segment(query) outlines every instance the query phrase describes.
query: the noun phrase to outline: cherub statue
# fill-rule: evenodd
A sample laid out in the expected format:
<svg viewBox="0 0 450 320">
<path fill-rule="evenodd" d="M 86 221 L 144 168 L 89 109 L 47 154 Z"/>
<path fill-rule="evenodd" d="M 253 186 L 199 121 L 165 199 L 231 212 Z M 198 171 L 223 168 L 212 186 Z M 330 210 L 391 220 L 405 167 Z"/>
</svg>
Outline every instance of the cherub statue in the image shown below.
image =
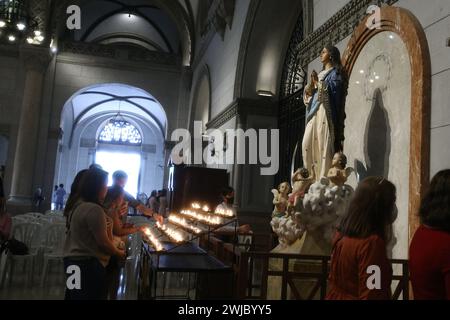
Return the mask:
<svg viewBox="0 0 450 320">
<path fill-rule="evenodd" d="M 296 207 L 298 203 L 299 199 L 303 198 L 305 194 L 308 190 L 315 180 L 315 169 L 313 164 L 311 176 L 307 168 L 303 168 L 299 169 L 293 174 L 292 178 L 293 188 L 292 192 L 289 196 L 289 206 L 288 210 Z"/>
<path fill-rule="evenodd" d="M 288 195 L 291 190 L 291 188 L 288 182 L 284 182 L 279 185 L 278 190 L 273 188 L 272 192 L 274 196 L 273 203 L 275 205 L 272 217 L 281 217 L 286 215 L 288 203 Z"/>
<path fill-rule="evenodd" d="M 343 186 L 351 174 L 355 170 L 351 167 L 347 167 L 347 157 L 341 152 L 337 152 L 334 156 L 332 160 L 332 165 L 328 172 L 327 178 L 328 176 L 331 186 Z"/>
</svg>

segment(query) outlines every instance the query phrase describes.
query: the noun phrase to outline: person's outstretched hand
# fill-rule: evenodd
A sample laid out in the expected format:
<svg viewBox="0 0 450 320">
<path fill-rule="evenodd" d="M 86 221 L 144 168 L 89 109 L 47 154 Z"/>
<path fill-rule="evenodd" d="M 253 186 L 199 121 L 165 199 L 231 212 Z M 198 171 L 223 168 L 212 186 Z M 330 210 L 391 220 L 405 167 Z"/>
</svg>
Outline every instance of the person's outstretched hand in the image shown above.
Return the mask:
<svg viewBox="0 0 450 320">
<path fill-rule="evenodd" d="M 154 212 L 152 209 L 143 206 L 138 208 L 138 210 L 142 212 L 145 216 L 153 218 L 158 222 L 161 224 L 165 223 L 164 222 L 164 217 Z"/>
<path fill-rule="evenodd" d="M 163 216 L 158 214 L 154 214 L 153 216 L 156 221 L 160 223 L 159 224 L 163 225 L 164 223 L 164 218 Z"/>
</svg>

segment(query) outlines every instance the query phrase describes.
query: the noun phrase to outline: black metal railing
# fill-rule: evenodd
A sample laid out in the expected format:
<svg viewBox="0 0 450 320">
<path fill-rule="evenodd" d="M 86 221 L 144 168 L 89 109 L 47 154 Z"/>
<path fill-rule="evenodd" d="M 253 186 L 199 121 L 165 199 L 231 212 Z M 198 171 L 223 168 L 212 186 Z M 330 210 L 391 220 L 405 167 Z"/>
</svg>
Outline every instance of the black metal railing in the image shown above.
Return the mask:
<svg viewBox="0 0 450 320">
<path fill-rule="evenodd" d="M 270 277 L 279 278 L 280 291 L 275 294 L 282 300 L 292 299 L 297 300 L 324 300 L 327 292 L 330 258 L 329 256 L 318 256 L 294 254 L 269 253 L 265 252 L 241 252 L 239 257 L 238 270 L 237 298 L 242 299 L 253 299 L 264 300 L 268 299 L 268 282 Z M 391 260 L 394 270 L 399 269 L 399 274 L 393 274 L 393 283 L 397 282 L 393 291 L 392 300 L 398 300 L 401 298 L 404 300 L 409 300 L 409 277 L 408 260 Z M 304 263 L 314 265 L 313 271 L 290 271 L 290 265 L 295 262 L 300 264 Z M 280 270 L 272 270 L 269 265 L 270 259 L 277 259 L 282 261 Z M 310 282 L 308 292 L 304 293 L 304 289 L 294 283 L 299 280 Z M 397 264 L 401 268 L 394 268 Z M 275 287 L 271 287 L 272 292 Z"/>
</svg>

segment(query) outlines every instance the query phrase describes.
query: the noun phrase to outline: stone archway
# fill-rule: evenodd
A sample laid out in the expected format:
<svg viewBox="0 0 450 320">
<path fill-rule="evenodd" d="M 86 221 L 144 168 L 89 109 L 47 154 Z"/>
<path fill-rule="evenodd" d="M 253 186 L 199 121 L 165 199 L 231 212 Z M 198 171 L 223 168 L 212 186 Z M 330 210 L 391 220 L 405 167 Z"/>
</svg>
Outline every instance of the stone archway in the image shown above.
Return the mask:
<svg viewBox="0 0 450 320">
<path fill-rule="evenodd" d="M 152 190 L 162 188 L 164 181 L 164 145 L 169 125 L 165 109 L 150 93 L 137 87 L 116 83 L 107 83 L 90 86 L 77 91 L 66 103 L 61 113 L 61 128 L 64 133 L 60 138 L 53 180 L 54 185 L 61 183 L 70 186 L 77 172 L 97 162 L 98 153 L 102 153 L 103 165 L 112 173 L 116 170 L 125 170 L 128 174 L 133 173 L 133 188 L 128 191 L 148 194 Z M 140 140 L 137 144 L 124 139 L 122 134 L 120 141 L 116 139 L 100 141 L 100 133 L 106 126 L 115 121 L 120 121 L 135 128 L 139 132 Z M 125 155 L 138 155 L 140 160 L 132 167 L 125 161 L 118 161 L 119 157 L 126 159 Z M 110 154 L 110 161 L 104 158 Z"/>
<path fill-rule="evenodd" d="M 418 214 L 421 199 L 429 183 L 430 149 L 431 85 L 431 63 L 427 39 L 421 24 L 411 12 L 405 9 L 396 7 L 382 7 L 381 12 L 381 23 L 378 28 L 368 29 L 367 23 L 371 17 L 365 18 L 355 30 L 350 40 L 347 48 L 343 56 L 343 61 L 347 74 L 351 75 L 356 62 L 361 52 L 371 39 L 382 32 L 391 32 L 397 35 L 404 43 L 408 51 L 411 70 L 411 86 L 410 139 L 409 180 L 409 203 L 408 214 L 409 242 L 419 224 Z"/>
</svg>

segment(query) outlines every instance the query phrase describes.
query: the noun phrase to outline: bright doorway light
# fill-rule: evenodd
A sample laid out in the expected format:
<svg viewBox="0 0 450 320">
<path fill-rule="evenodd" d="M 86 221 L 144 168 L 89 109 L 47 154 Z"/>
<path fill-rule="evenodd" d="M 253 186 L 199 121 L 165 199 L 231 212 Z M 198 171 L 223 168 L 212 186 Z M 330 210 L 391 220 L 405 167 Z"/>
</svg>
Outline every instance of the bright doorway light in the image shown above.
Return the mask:
<svg viewBox="0 0 450 320">
<path fill-rule="evenodd" d="M 125 171 L 128 175 L 128 181 L 125 190 L 132 195 L 136 197 L 138 193 L 138 189 L 139 175 L 141 163 L 141 158 L 140 154 L 134 153 L 129 153 L 109 151 L 97 151 L 96 154 L 96 164 L 100 165 L 103 169 L 109 173 L 109 178 L 108 185 L 111 186 L 112 184 L 112 176 L 114 172 L 120 170 Z"/>
</svg>

